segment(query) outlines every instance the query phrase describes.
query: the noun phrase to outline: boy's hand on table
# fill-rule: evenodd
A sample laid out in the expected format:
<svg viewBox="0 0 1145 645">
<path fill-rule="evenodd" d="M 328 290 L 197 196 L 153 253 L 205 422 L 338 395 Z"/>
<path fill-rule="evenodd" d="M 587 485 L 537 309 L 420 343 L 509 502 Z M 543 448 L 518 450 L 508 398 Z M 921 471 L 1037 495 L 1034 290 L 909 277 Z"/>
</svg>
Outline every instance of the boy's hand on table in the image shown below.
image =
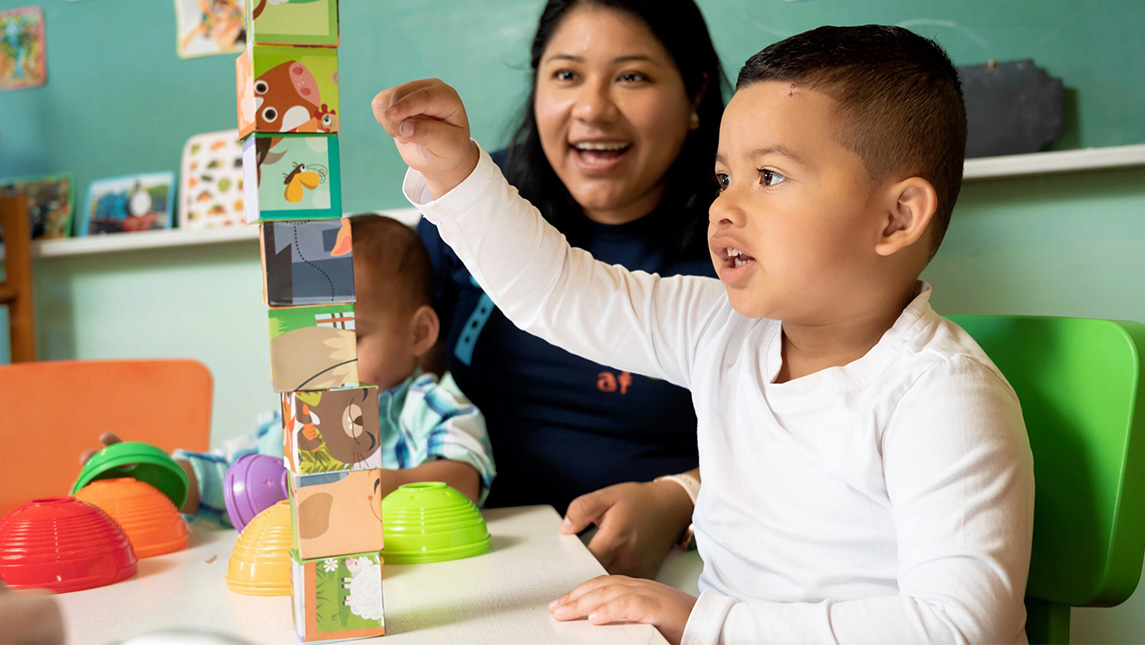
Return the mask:
<svg viewBox="0 0 1145 645">
<path fill-rule="evenodd" d="M 177 459 L 176 463 L 183 469 L 188 478 L 188 491 L 187 498 L 183 506 L 179 511 L 186 514 L 193 515 L 198 513 L 200 500 L 198 479 L 190 463 L 185 460 Z M 99 436 L 99 441 L 106 447 L 123 441 L 116 434 L 105 432 Z M 80 463 L 85 465 L 99 449 L 88 449 L 81 452 Z"/>
<path fill-rule="evenodd" d="M 577 587 L 567 594 L 549 604 L 550 611 L 557 620 L 572 620 L 586 618 L 593 624 L 599 625 L 616 622 L 636 622 L 654 625 L 670 643 L 679 643 L 691 612 L 697 600 L 694 596 L 658 582 L 621 576 L 599 576 Z"/>
<path fill-rule="evenodd" d="M 105 432 L 100 435 L 98 439 L 103 445 L 105 447 L 118 443 L 122 441 L 117 435 L 109 432 Z M 81 465 L 86 464 L 91 458 L 95 454 L 103 449 L 93 449 L 83 450 L 80 455 L 80 461 Z"/>
<path fill-rule="evenodd" d="M 393 138 L 400 154 L 407 165 L 422 173 L 432 197 L 438 199 L 462 182 L 476 167 L 479 156 L 478 147 L 470 140 L 470 127 L 463 103 L 455 90 L 438 79 L 426 79 L 406 83 L 383 91 L 372 100 L 372 109 L 376 119 Z"/>
<path fill-rule="evenodd" d="M 579 533 L 593 523 L 599 528 L 587 546 L 589 550 L 609 573 L 654 578 L 670 550 L 690 521 L 693 508 L 690 499 L 679 486 L 671 482 L 629 482 L 615 485 L 578 497 L 571 502 L 559 530 L 563 534 Z"/>
</svg>

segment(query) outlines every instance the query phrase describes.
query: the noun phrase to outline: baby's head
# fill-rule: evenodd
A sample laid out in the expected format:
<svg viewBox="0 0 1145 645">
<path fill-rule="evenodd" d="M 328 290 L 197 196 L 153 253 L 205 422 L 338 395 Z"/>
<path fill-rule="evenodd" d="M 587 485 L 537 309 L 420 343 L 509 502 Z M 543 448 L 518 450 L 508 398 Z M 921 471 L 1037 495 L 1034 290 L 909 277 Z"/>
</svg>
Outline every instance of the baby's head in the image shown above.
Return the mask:
<svg viewBox="0 0 1145 645">
<path fill-rule="evenodd" d="M 722 191 L 710 209 L 709 239 L 713 260 L 735 309 L 744 315 L 811 324 L 831 322 L 862 314 L 872 300 L 901 305 L 944 236 L 961 184 L 966 138 L 966 117 L 957 71 L 937 43 L 895 26 L 822 27 L 771 45 L 745 62 L 722 122 L 716 168 Z"/>
<path fill-rule="evenodd" d="M 412 229 L 391 218 L 369 214 L 351 217 L 356 304 L 355 309 L 359 378 L 364 383 L 377 385 L 381 391 L 398 385 L 414 372 L 419 360 L 436 342 L 439 331 L 439 320 L 432 306 L 432 266 L 427 250 L 419 237 Z"/>
</svg>

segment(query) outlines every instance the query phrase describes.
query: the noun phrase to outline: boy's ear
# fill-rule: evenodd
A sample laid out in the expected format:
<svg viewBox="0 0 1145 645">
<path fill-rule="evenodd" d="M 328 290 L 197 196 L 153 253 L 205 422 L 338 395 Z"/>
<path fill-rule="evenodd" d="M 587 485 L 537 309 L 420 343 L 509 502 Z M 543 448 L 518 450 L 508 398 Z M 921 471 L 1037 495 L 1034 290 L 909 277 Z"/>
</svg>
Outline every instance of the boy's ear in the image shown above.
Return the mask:
<svg viewBox="0 0 1145 645">
<path fill-rule="evenodd" d="M 437 342 L 440 329 L 439 319 L 434 309 L 428 305 L 422 305 L 414 312 L 412 321 L 414 334 L 413 343 L 413 355 L 419 358 L 426 354 Z"/>
<path fill-rule="evenodd" d="M 889 256 L 905 248 L 912 246 L 926 235 L 929 224 L 937 208 L 937 194 L 930 182 L 920 177 L 911 177 L 894 184 L 887 189 L 885 206 L 882 210 L 881 230 L 875 247 L 876 253 L 882 256 Z"/>
</svg>

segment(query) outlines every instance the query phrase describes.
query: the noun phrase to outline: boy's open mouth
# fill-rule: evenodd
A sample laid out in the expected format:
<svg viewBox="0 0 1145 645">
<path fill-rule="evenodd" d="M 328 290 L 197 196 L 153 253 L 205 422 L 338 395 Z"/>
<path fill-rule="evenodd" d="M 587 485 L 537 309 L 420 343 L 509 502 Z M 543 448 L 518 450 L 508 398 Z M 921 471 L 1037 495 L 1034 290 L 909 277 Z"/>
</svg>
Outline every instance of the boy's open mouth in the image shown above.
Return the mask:
<svg viewBox="0 0 1145 645">
<path fill-rule="evenodd" d="M 755 261 L 755 258 L 733 247 L 724 249 L 724 265 L 729 268 L 739 268 Z"/>
<path fill-rule="evenodd" d="M 631 146 L 630 142 L 618 141 L 583 141 L 572 143 L 571 147 L 579 162 L 588 167 L 604 167 L 616 162 L 627 153 Z"/>
</svg>

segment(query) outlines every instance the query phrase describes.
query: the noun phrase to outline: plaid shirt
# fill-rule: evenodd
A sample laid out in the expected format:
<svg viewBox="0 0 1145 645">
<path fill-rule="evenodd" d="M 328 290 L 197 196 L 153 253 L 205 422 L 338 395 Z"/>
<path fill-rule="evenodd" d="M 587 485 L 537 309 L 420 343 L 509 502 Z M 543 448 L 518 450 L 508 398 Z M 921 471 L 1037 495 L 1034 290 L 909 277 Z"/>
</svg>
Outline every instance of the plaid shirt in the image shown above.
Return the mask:
<svg viewBox="0 0 1145 645">
<path fill-rule="evenodd" d="M 401 384 L 379 394 L 382 467 L 389 469 L 409 468 L 439 459 L 446 459 L 466 463 L 474 467 L 480 476 L 482 484 L 479 501 L 483 502 L 496 473 L 484 418 L 474 405 L 465 399 L 448 373 L 439 383 L 435 375 L 417 370 Z M 229 526 L 223 494 L 225 470 L 242 455 L 250 453 L 283 455 L 281 413 L 277 411 L 259 415 L 257 427 L 252 434 L 227 441 L 222 448 L 206 453 L 176 450 L 172 457 L 189 461 L 197 477 L 200 490 L 200 506 L 198 517 Z"/>
</svg>

